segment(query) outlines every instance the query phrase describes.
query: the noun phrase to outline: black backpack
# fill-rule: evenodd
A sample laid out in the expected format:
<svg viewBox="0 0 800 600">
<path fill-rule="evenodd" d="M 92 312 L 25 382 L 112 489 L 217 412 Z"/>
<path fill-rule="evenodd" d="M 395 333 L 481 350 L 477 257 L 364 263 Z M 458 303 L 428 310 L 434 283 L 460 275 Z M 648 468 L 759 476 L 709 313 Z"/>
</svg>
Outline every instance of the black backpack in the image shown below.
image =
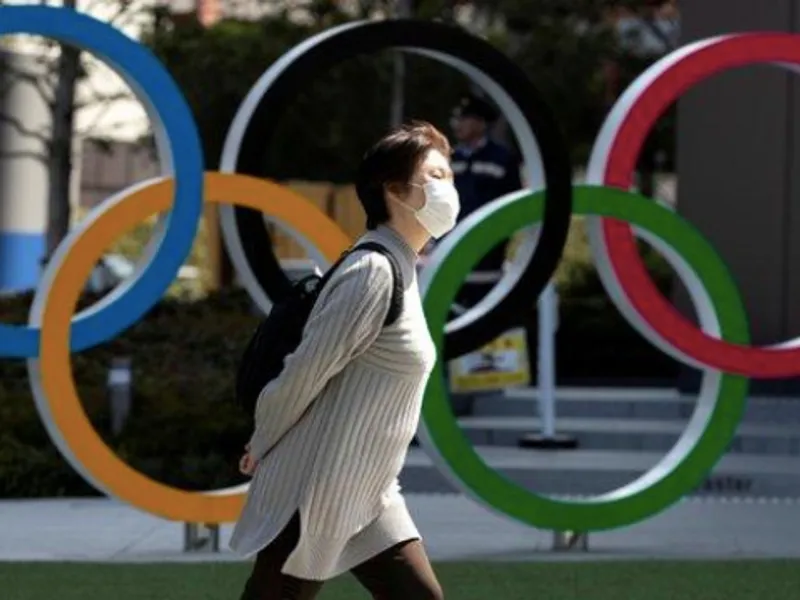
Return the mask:
<svg viewBox="0 0 800 600">
<path fill-rule="evenodd" d="M 268 316 L 258 325 L 245 350 L 239 364 L 236 380 L 236 400 L 249 416 L 253 416 L 257 400 L 264 387 L 278 376 L 283 368 L 285 358 L 295 350 L 301 341 L 303 330 L 313 307 L 323 287 L 336 269 L 351 252 L 368 251 L 378 252 L 387 257 L 392 268 L 394 285 L 391 303 L 384 326 L 392 325 L 400 315 L 403 305 L 403 281 L 399 265 L 389 250 L 379 243 L 365 242 L 349 250 L 321 277 L 317 275 L 308 276 L 292 285 L 289 296 L 274 304 Z"/>
</svg>

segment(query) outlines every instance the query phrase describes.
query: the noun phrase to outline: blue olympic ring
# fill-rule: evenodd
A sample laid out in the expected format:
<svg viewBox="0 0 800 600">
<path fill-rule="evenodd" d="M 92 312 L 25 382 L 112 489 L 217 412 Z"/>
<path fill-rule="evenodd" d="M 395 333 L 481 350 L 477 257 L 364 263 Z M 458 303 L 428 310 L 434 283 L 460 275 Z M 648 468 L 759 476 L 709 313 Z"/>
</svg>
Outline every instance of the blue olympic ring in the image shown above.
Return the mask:
<svg viewBox="0 0 800 600">
<path fill-rule="evenodd" d="M 156 249 L 141 270 L 112 294 L 74 319 L 71 334 L 70 347 L 73 352 L 87 349 L 113 337 L 133 324 L 157 302 L 168 288 L 191 250 L 202 214 L 204 165 L 199 134 L 186 100 L 175 82 L 158 60 L 149 50 L 103 22 L 72 10 L 45 6 L 2 6 L 0 10 L 0 35 L 19 33 L 39 35 L 72 44 L 101 58 L 122 77 L 145 106 L 157 132 L 164 132 L 159 149 L 164 155 L 163 159 L 174 174 L 175 188 L 174 202 Z M 38 356 L 40 331 L 37 327 L 0 324 L 0 356 L 11 358 L 25 358 Z"/>
</svg>

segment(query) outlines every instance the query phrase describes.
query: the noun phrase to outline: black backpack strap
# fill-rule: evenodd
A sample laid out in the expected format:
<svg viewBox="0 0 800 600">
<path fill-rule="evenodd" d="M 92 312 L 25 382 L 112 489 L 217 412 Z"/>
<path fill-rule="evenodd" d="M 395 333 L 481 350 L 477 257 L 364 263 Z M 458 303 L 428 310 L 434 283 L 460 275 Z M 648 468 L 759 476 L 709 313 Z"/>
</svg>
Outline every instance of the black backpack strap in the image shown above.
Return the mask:
<svg viewBox="0 0 800 600">
<path fill-rule="evenodd" d="M 392 325 L 396 322 L 403 310 L 404 284 L 401 267 L 395 257 L 388 248 L 377 242 L 365 242 L 355 246 L 344 252 L 341 256 L 327 271 L 320 279 L 317 290 L 321 290 L 331 277 L 335 271 L 349 255 L 349 254 L 358 250 L 366 250 L 380 253 L 388 259 L 393 275 L 393 287 L 391 303 L 384 323 L 384 327 Z"/>
<path fill-rule="evenodd" d="M 365 242 L 356 246 L 353 250 L 367 250 L 380 253 L 388 259 L 393 273 L 393 287 L 391 303 L 383 326 L 388 326 L 392 325 L 396 322 L 403 310 L 404 284 L 401 268 L 397 260 L 390 250 L 383 245 L 377 242 Z"/>
</svg>

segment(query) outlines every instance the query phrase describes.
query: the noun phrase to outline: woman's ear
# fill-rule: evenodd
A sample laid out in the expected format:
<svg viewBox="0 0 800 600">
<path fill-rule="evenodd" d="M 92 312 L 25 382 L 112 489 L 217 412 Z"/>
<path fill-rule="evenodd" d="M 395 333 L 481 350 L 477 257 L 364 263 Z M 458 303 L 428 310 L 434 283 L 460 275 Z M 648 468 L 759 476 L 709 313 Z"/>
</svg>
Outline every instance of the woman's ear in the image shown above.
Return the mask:
<svg viewBox="0 0 800 600">
<path fill-rule="evenodd" d="M 390 199 L 396 202 L 402 202 L 406 191 L 403 185 L 399 183 L 389 183 L 384 186 L 384 192 L 388 199 Z"/>
</svg>

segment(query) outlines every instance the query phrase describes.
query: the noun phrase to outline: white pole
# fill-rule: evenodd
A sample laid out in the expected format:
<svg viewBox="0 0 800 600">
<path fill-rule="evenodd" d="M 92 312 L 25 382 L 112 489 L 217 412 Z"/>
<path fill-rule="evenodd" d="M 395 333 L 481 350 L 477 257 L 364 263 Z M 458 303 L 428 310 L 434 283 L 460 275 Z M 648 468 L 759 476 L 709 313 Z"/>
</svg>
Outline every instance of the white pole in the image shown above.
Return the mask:
<svg viewBox="0 0 800 600">
<path fill-rule="evenodd" d="M 539 405 L 542 422 L 542 435 L 546 439 L 555 437 L 555 421 L 556 417 L 555 402 L 555 336 L 558 325 L 558 302 L 557 293 L 554 286 L 551 282 L 542 293 L 538 301 L 538 377 Z"/>
</svg>

